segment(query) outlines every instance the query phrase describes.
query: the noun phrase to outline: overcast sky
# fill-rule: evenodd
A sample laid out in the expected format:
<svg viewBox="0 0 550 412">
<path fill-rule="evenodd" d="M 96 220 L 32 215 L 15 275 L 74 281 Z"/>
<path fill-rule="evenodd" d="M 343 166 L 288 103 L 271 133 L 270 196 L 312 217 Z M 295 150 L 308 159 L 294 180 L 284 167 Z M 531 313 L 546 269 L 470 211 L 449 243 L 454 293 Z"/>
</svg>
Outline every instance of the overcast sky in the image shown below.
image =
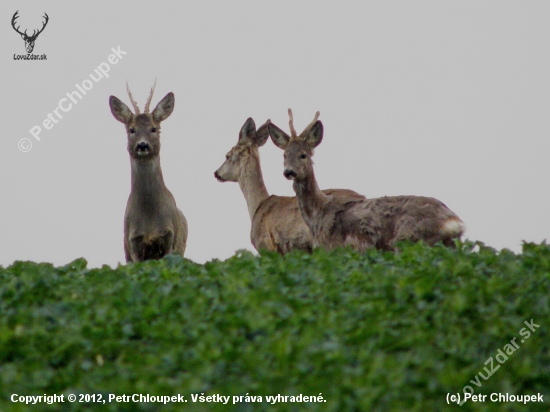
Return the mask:
<svg viewBox="0 0 550 412">
<path fill-rule="evenodd" d="M 190 224 L 186 257 L 200 263 L 216 258 L 225 259 L 239 249 L 254 250 L 249 238 L 250 222 L 244 198 L 237 183 L 219 183 L 212 175 L 237 140 L 240 128 L 249 116 L 259 125 L 269 119 L 288 132 L 287 108 L 292 108 L 299 133 L 319 109 L 326 134 L 315 155 L 316 175 L 320 188 L 350 188 L 371 198 L 387 195 L 424 195 L 440 199 L 464 220 L 467 226 L 466 238 L 519 252 L 522 240 L 539 242 L 550 236 L 549 190 L 550 162 L 550 3 L 546 1 L 282 1 L 272 2 L 250 1 L 123 2 L 45 2 L 3 1 L 1 7 L 1 94 L 4 134 L 1 167 L 0 264 L 7 267 L 15 260 L 47 261 L 59 266 L 84 256 L 92 267 L 123 262 L 123 216 L 130 189 L 130 167 L 124 126 L 112 117 L 107 100 L 113 94 L 130 106 L 124 83 L 128 80 L 135 99 L 142 108 L 154 79 L 158 80 L 152 107 L 169 92 L 174 92 L 176 103 L 172 116 L 163 122 L 161 160 L 165 181 Z M 283 177 L 282 151 L 269 142 L 260 150 L 264 176 L 269 193 L 293 196 L 292 183 Z M 40 29 L 45 11 L 50 21 L 36 41 L 33 54 L 48 56 L 46 61 L 14 60 L 14 55 L 26 55 L 25 44 L 9 23 L 18 9 L 20 30 Z M 89 89 L 59 120 L 53 113 L 61 100 L 85 81 L 104 62 L 110 65 L 109 72 Z M 113 48 L 126 52 L 116 64 L 107 63 Z M 49 131 L 42 125 L 50 112 L 57 121 Z M 29 132 L 36 124 L 42 128 L 37 141 Z M 21 138 L 23 149 L 32 143 L 30 152 L 19 151 Z"/>
</svg>

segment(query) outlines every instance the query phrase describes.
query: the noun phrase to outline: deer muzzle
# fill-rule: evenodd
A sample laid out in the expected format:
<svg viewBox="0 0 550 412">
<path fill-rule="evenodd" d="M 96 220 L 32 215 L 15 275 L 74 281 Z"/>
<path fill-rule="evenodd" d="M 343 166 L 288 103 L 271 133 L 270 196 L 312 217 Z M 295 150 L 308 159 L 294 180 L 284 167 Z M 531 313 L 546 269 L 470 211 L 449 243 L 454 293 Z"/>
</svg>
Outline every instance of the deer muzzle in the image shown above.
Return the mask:
<svg viewBox="0 0 550 412">
<path fill-rule="evenodd" d="M 293 170 L 285 169 L 283 173 L 285 177 L 289 180 L 296 177 L 296 173 Z"/>
<path fill-rule="evenodd" d="M 219 175 L 218 171 L 215 171 L 214 174 L 215 178 L 220 182 L 225 182 L 225 180 Z"/>
<path fill-rule="evenodd" d="M 34 48 L 34 41 L 29 41 L 25 40 L 25 45 L 27 53 L 32 53 L 32 52 Z"/>
<path fill-rule="evenodd" d="M 137 144 L 136 149 L 138 154 L 141 155 L 146 155 L 149 153 L 150 149 L 150 147 L 148 143 L 144 142 L 141 142 Z"/>
</svg>

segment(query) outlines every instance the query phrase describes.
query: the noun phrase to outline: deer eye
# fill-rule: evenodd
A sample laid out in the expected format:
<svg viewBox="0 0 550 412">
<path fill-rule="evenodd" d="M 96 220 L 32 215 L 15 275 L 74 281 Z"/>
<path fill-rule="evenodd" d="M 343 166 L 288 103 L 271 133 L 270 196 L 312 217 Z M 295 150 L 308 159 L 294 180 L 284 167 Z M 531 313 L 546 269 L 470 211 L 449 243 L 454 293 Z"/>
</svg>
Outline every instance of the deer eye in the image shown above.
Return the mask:
<svg viewBox="0 0 550 412">
<path fill-rule="evenodd" d="M 158 128 L 154 127 L 152 129 L 151 127 L 151 132 L 154 133 L 156 133 L 157 129 Z"/>
<path fill-rule="evenodd" d="M 134 134 L 135 133 L 135 129 L 134 128 L 130 128 L 129 130 L 131 134 Z"/>
<path fill-rule="evenodd" d="M 302 159 L 306 159 L 307 155 L 304 153 L 302 154 L 301 154 L 300 158 Z"/>
<path fill-rule="evenodd" d="M 283 158 L 286 159 L 286 154 L 283 154 Z"/>
</svg>

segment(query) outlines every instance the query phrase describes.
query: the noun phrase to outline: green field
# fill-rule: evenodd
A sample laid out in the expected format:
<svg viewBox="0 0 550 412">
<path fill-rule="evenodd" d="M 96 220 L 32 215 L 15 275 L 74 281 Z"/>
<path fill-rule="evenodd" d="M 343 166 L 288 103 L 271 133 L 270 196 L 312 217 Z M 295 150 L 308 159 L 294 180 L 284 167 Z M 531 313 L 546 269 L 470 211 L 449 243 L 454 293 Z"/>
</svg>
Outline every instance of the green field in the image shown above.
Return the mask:
<svg viewBox="0 0 550 412">
<path fill-rule="evenodd" d="M 524 244 L 521 255 L 468 242 L 453 249 L 404 243 L 397 253 L 372 250 L 362 254 L 350 250 L 295 252 L 283 257 L 269 252 L 257 256 L 242 250 L 224 262 L 216 260 L 200 265 L 177 256 L 114 268 L 88 269 L 84 258 L 58 268 L 46 263 L 18 262 L 7 268 L 0 268 L 0 411 L 76 410 L 305 411 L 550 411 L 550 245 Z M 172 396 L 179 394 L 187 403 L 142 403 L 109 401 L 109 394 L 120 396 L 134 394 Z M 543 394 L 544 402 L 526 404 L 490 402 L 491 393 L 522 395 Z M 464 386 L 470 386 L 475 394 L 488 395 L 485 402 L 447 405 L 447 393 L 463 395 Z M 9 400 L 13 396 L 64 395 L 64 403 L 27 405 Z M 229 395 L 228 403 L 198 401 L 201 396 Z M 75 403 L 67 401 L 68 394 L 78 395 Z M 317 402 L 304 402 L 304 396 L 313 397 Z M 242 402 L 234 403 L 233 396 L 242 396 Z M 276 395 L 288 396 L 273 403 Z"/>
</svg>

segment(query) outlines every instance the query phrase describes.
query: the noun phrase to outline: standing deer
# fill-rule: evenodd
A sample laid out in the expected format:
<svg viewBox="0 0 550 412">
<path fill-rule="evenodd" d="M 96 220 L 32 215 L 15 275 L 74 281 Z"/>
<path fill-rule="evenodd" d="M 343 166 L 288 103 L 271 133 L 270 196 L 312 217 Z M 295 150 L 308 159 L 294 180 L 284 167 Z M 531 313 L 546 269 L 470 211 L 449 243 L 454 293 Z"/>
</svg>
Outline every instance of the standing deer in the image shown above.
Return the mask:
<svg viewBox="0 0 550 412">
<path fill-rule="evenodd" d="M 183 214 L 177 207 L 173 196 L 164 183 L 160 162 L 160 123 L 169 117 L 174 108 L 174 94 L 170 92 L 159 102 L 153 111 L 149 114 L 149 108 L 156 83 L 154 83 L 142 114 L 141 114 L 127 84 L 127 89 L 135 114 L 120 100 L 114 96 L 110 96 L 109 102 L 112 114 L 119 121 L 125 125 L 128 139 L 127 149 L 130 155 L 131 171 L 131 192 L 128 199 L 124 221 L 124 246 L 126 261 L 132 262 L 163 258 L 166 254 L 175 253 L 183 255 L 186 247 L 188 231 L 187 222 Z"/>
<path fill-rule="evenodd" d="M 311 235 L 301 215 L 296 197 L 289 197 L 269 195 L 264 182 L 260 164 L 259 147 L 263 146 L 269 137 L 268 130 L 269 120 L 257 130 L 253 119 L 249 118 L 242 127 L 237 144 L 227 153 L 225 161 L 213 175 L 221 182 L 229 181 L 238 182 L 246 200 L 251 221 L 251 230 L 250 235 L 253 246 L 259 251 L 263 249 L 284 254 L 296 249 L 311 251 Z M 364 200 L 364 197 L 350 190 L 329 189 L 324 193 L 336 196 L 358 197 Z"/>
<path fill-rule="evenodd" d="M 293 188 L 297 196 L 301 213 L 311 232 L 313 239 L 313 247 L 323 246 L 327 249 L 348 246 L 360 251 L 373 247 L 386 250 L 393 250 L 397 242 L 406 240 L 417 241 L 422 240 L 431 246 L 440 241 L 447 246 L 454 246 L 453 239 L 460 238 L 464 230 L 464 225 L 461 219 L 441 202 L 434 198 L 415 196 L 395 196 L 370 199 L 356 199 L 358 197 L 328 196 L 320 191 L 315 177 L 312 158 L 315 148 L 321 143 L 323 136 L 323 125 L 318 119 L 318 111 L 312 123 L 298 136 L 294 128 L 292 113 L 289 108 L 291 137 L 272 123 L 268 125 L 269 133 L 275 145 L 284 150 L 284 176 L 293 182 Z"/>
<path fill-rule="evenodd" d="M 12 17 L 12 26 L 15 31 L 20 34 L 25 42 L 25 46 L 27 53 L 32 53 L 34 48 L 35 42 L 40 33 L 44 30 L 49 20 L 48 14 L 44 13 L 45 22 L 43 22 L 43 27 L 39 30 L 33 30 L 33 34 L 30 36 L 27 35 L 27 30 L 24 32 L 19 31 L 19 26 L 15 28 L 16 20 L 19 16 L 17 10 Z"/>
</svg>

